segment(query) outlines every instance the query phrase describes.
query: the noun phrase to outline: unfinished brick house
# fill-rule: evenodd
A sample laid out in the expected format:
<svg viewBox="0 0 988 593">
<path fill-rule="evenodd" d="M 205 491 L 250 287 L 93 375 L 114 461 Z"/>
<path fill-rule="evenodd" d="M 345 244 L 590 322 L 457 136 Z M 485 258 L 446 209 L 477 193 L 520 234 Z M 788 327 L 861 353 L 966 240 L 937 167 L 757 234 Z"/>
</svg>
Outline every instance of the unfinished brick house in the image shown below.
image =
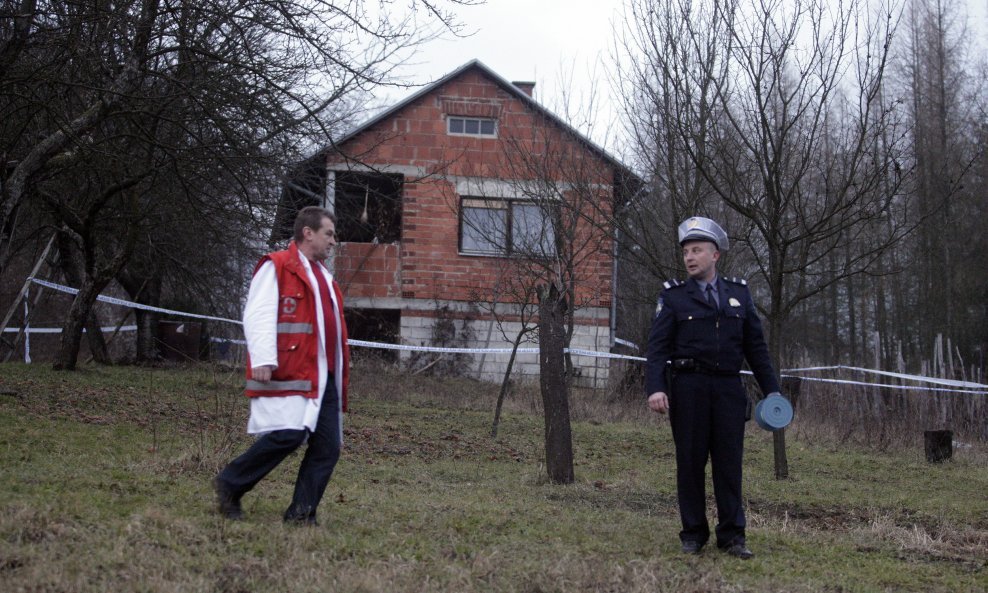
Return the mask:
<svg viewBox="0 0 988 593">
<path fill-rule="evenodd" d="M 340 244 L 332 266 L 346 297 L 351 338 L 404 344 L 488 348 L 508 348 L 524 323 L 533 324 L 534 287 L 554 279 L 569 288 L 574 307 L 573 348 L 607 351 L 613 346 L 615 275 L 614 245 L 607 222 L 613 205 L 641 181 L 618 161 L 536 102 L 531 95 L 535 83 L 509 82 L 478 61 L 473 60 L 343 136 L 302 164 L 286 189 L 274 236 L 282 238 L 298 207 L 320 203 L 336 213 Z M 509 355 L 479 353 L 459 359 L 462 371 L 487 381 L 501 378 Z M 608 377 L 608 360 L 575 355 L 574 370 L 584 383 L 602 386 Z M 538 355 L 519 355 L 513 368 L 520 375 L 538 375 Z M 437 359 L 430 353 L 421 362 Z"/>
</svg>

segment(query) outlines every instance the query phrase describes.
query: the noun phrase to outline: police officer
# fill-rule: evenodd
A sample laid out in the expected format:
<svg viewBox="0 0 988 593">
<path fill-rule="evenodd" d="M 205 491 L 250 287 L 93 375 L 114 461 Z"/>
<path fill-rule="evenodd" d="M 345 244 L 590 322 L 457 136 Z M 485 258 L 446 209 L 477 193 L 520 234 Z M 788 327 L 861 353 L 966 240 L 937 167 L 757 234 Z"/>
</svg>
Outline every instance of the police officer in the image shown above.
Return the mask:
<svg viewBox="0 0 988 593">
<path fill-rule="evenodd" d="M 717 546 L 732 556 L 748 560 L 753 554 L 746 545 L 741 486 L 743 441 L 748 400 L 739 373 L 746 360 L 764 394 L 779 392 L 778 380 L 772 366 L 762 328 L 745 281 L 718 276 L 716 266 L 721 253 L 730 247 L 725 231 L 711 219 L 693 216 L 677 228 L 689 280 L 665 282 L 650 332 L 647 354 L 646 387 L 649 408 L 661 414 L 669 412 L 676 451 L 678 500 L 682 525 L 680 536 L 683 553 L 698 554 L 711 536 L 705 510 L 705 465 L 710 457 L 718 520 L 715 531 Z"/>
</svg>

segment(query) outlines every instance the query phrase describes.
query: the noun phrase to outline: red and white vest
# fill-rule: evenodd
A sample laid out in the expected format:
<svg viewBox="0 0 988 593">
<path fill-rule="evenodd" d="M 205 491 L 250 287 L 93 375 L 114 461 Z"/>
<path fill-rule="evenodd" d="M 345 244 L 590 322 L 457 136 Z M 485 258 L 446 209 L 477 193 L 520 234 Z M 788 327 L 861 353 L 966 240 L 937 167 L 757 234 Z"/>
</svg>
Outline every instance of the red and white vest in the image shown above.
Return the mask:
<svg viewBox="0 0 988 593">
<path fill-rule="evenodd" d="M 317 398 L 319 381 L 318 373 L 319 337 L 316 304 L 319 297 L 318 289 L 311 286 L 305 268 L 299 259 L 300 254 L 293 240 L 287 250 L 271 253 L 261 258 L 254 270 L 254 275 L 266 261 L 271 260 L 275 266 L 278 288 L 277 346 L 278 356 L 278 367 L 274 370 L 270 382 L 253 381 L 249 353 L 247 363 L 247 387 L 245 392 L 248 397 L 263 397 L 296 395 L 301 394 L 309 398 Z M 338 329 L 342 351 L 342 369 L 336 369 L 336 373 L 342 373 L 342 391 L 340 395 L 343 412 L 347 411 L 347 393 L 349 374 L 349 354 L 347 330 L 343 314 L 343 298 L 338 283 L 333 279 L 332 289 L 335 294 L 339 317 Z M 333 353 L 337 347 L 333 345 L 326 350 Z M 336 340 L 336 336 L 326 336 L 327 340 Z M 324 311 L 324 315 L 332 315 L 333 311 Z"/>
</svg>

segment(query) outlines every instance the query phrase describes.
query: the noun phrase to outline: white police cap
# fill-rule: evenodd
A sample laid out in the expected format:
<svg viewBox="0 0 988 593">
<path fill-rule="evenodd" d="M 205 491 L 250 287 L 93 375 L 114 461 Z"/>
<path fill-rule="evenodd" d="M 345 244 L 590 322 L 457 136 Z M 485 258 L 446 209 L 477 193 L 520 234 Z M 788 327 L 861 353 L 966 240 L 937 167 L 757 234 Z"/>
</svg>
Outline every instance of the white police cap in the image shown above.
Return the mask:
<svg viewBox="0 0 988 593">
<path fill-rule="evenodd" d="M 714 243 L 720 251 L 727 251 L 729 247 L 729 241 L 726 232 L 715 222 L 709 218 L 701 217 L 692 217 L 679 224 L 678 231 L 679 242 L 681 245 L 687 241 L 694 240 L 710 241 Z"/>
</svg>

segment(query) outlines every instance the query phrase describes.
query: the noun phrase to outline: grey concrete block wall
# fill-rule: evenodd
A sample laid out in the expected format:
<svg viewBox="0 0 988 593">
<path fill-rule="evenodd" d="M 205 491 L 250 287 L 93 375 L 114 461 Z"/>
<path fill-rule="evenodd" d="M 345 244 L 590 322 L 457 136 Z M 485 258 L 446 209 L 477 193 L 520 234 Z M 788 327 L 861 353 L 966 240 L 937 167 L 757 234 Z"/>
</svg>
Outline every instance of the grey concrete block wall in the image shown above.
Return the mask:
<svg viewBox="0 0 988 593">
<path fill-rule="evenodd" d="M 469 343 L 457 343 L 455 347 L 482 348 L 510 348 L 512 344 L 505 339 L 497 325 L 488 320 L 456 320 L 457 330 L 469 325 L 474 339 Z M 576 384 L 588 387 L 606 387 L 609 376 L 610 359 L 587 356 L 575 355 L 573 361 L 577 375 Z M 500 381 L 510 357 L 510 353 L 473 353 L 469 371 L 477 379 L 494 382 Z M 434 318 L 402 314 L 400 328 L 402 343 L 410 345 L 432 345 Z M 610 347 L 610 328 L 590 325 L 579 325 L 575 329 L 571 347 L 584 350 L 607 352 Z M 539 373 L 539 361 L 537 353 L 518 353 L 511 373 L 517 378 L 537 380 Z M 512 338 L 520 329 L 520 324 L 516 322 L 502 323 L 503 332 Z M 535 348 L 537 344 L 525 341 L 520 348 Z M 412 353 L 405 351 L 401 353 L 401 360 L 408 360 Z"/>
</svg>

